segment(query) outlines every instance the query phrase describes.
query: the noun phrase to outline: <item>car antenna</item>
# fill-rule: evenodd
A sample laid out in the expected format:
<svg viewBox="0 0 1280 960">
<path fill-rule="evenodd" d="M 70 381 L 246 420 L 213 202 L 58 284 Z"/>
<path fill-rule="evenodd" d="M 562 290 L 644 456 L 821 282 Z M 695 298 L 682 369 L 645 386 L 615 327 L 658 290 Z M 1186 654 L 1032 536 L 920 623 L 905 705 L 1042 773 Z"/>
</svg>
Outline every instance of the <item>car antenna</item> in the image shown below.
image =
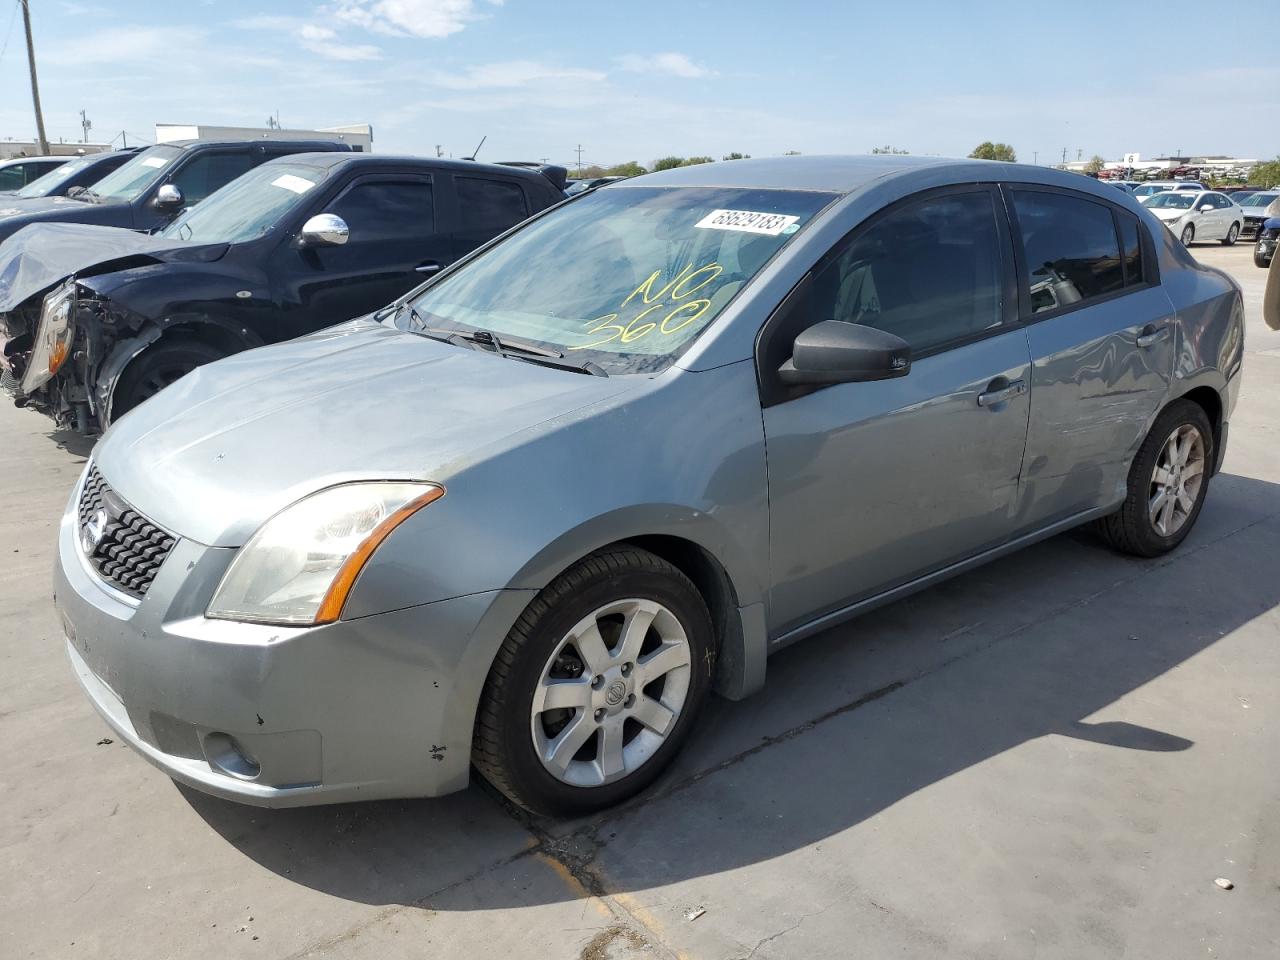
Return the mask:
<svg viewBox="0 0 1280 960">
<path fill-rule="evenodd" d="M 485 134 L 471 156 L 463 158 L 469 160 L 474 161 L 487 138 Z"/>
</svg>

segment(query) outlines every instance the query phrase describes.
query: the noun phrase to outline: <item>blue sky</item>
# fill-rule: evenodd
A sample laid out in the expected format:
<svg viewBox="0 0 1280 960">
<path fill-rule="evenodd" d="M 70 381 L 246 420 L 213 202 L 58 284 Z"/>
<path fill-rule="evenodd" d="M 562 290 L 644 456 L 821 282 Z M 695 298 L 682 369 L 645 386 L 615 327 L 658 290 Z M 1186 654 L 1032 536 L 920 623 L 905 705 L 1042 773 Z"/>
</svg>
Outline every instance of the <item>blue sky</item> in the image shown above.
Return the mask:
<svg viewBox="0 0 1280 960">
<path fill-rule="evenodd" d="M 258 125 L 277 110 L 285 127 L 305 127 L 369 121 L 378 152 L 429 152 L 439 143 L 448 154 L 467 155 L 487 135 L 481 159 L 547 158 L 567 164 L 581 143 L 585 162 L 648 161 L 669 154 L 864 152 L 883 143 L 926 154 L 964 155 L 983 139 L 1009 141 L 1024 161 L 1131 152 L 1152 156 L 1173 151 L 1271 157 L 1280 152 L 1280 51 L 1257 40 L 1280 26 L 1275 3 L 1242 2 L 1214 7 L 1170 0 L 1143 13 L 1121 14 L 1102 4 L 985 3 L 645 0 L 625 4 L 563 4 L 529 0 L 147 0 L 31 0 L 46 124 L 51 138 L 79 139 L 81 107 L 95 123 L 91 139 L 109 139 L 123 129 L 151 140 L 155 121 Z M 0 122 L 0 137 L 31 138 L 33 126 L 17 0 L 0 0 Z"/>
</svg>

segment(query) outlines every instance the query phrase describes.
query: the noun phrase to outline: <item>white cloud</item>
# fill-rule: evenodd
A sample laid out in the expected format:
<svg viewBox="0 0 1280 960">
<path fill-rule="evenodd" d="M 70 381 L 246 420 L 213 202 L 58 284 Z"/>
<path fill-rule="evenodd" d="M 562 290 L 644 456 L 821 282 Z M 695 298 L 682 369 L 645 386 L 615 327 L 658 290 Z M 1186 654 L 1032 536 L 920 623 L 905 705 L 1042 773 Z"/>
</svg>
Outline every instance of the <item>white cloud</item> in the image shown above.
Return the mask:
<svg viewBox="0 0 1280 960">
<path fill-rule="evenodd" d="M 325 11 L 337 19 L 383 35 L 438 39 L 460 32 L 470 23 L 484 16 L 474 0 L 335 0 Z M 500 6 L 503 0 L 484 0 L 489 6 Z"/>
<path fill-rule="evenodd" d="M 305 24 L 297 30 L 298 43 L 305 49 L 329 59 L 348 61 L 376 60 L 381 58 L 381 52 L 378 47 L 366 44 L 350 44 L 339 41 L 335 30 L 311 24 Z"/>
<path fill-rule="evenodd" d="M 715 71 L 693 61 L 688 55 L 677 52 L 667 52 L 652 54 L 628 54 L 618 58 L 619 65 L 628 72 L 666 74 L 678 77 L 691 79 L 711 77 L 717 75 Z"/>
<path fill-rule="evenodd" d="M 607 78 L 604 72 L 581 68 L 552 66 L 529 60 L 519 60 L 472 66 L 458 73 L 440 74 L 433 78 L 434 85 L 457 90 L 469 90 L 517 88 L 537 83 L 597 83 Z"/>
<path fill-rule="evenodd" d="M 137 61 L 166 61 L 174 57 L 182 58 L 182 51 L 202 46 L 205 36 L 205 31 L 183 27 L 150 27 L 135 26 L 106 29 L 73 37 L 64 42 L 46 43 L 47 54 L 43 58 L 52 64 L 80 66 L 106 64 L 115 66 Z"/>
</svg>

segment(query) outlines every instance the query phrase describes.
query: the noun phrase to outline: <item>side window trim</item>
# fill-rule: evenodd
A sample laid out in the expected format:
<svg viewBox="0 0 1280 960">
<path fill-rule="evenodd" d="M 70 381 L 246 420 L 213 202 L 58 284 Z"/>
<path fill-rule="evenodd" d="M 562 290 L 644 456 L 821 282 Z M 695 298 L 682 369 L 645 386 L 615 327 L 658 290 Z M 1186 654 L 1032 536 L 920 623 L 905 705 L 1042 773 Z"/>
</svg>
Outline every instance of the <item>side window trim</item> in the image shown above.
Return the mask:
<svg viewBox="0 0 1280 960">
<path fill-rule="evenodd" d="M 797 335 L 806 327 L 789 324 L 795 310 L 806 309 L 815 277 L 836 260 L 864 233 L 883 219 L 904 206 L 941 197 L 983 192 L 989 196 L 997 232 L 997 254 L 999 258 L 1001 282 L 1001 320 L 999 324 L 971 335 L 942 343 L 922 351 L 912 351 L 912 362 L 924 359 L 1008 332 L 1019 325 L 1018 281 L 1013 257 L 1015 245 L 1008 212 L 998 184 L 991 182 L 970 182 L 922 190 L 898 199 L 872 213 L 847 232 L 816 260 L 806 273 L 776 305 L 757 333 L 755 344 L 754 359 L 762 408 L 798 398 L 830 386 L 789 386 L 781 383 L 770 358 L 777 356 L 776 341 Z"/>
<path fill-rule="evenodd" d="M 1017 276 L 1019 319 L 1022 324 L 1036 323 L 1095 306 L 1159 284 L 1159 276 L 1155 261 L 1154 244 L 1141 217 L 1137 217 L 1143 268 L 1143 282 L 1139 284 L 1125 285 L 1118 290 L 1038 313 L 1031 312 L 1029 274 L 1025 260 L 1021 231 L 1011 194 L 1015 190 L 1053 194 L 1094 203 L 1110 210 L 1118 247 L 1123 261 L 1123 241 L 1118 227 L 1116 211 L 1124 208 L 1099 197 L 1066 188 L 1032 183 L 1011 182 L 1000 183 L 1014 240 L 1013 247 Z"/>
</svg>

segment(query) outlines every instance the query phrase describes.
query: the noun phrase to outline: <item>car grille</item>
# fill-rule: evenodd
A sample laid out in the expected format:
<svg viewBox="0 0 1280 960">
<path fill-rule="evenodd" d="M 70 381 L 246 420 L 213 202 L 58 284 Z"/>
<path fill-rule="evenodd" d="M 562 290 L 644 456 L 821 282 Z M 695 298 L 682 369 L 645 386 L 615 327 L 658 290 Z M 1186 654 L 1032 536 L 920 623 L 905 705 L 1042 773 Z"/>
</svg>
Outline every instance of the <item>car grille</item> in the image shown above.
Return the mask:
<svg viewBox="0 0 1280 960">
<path fill-rule="evenodd" d="M 160 567 L 177 541 L 175 537 L 132 508 L 111 489 L 95 465 L 91 465 L 78 503 L 79 537 L 80 547 L 87 560 L 102 578 L 129 595 L 140 599 L 146 594 Z"/>
</svg>

